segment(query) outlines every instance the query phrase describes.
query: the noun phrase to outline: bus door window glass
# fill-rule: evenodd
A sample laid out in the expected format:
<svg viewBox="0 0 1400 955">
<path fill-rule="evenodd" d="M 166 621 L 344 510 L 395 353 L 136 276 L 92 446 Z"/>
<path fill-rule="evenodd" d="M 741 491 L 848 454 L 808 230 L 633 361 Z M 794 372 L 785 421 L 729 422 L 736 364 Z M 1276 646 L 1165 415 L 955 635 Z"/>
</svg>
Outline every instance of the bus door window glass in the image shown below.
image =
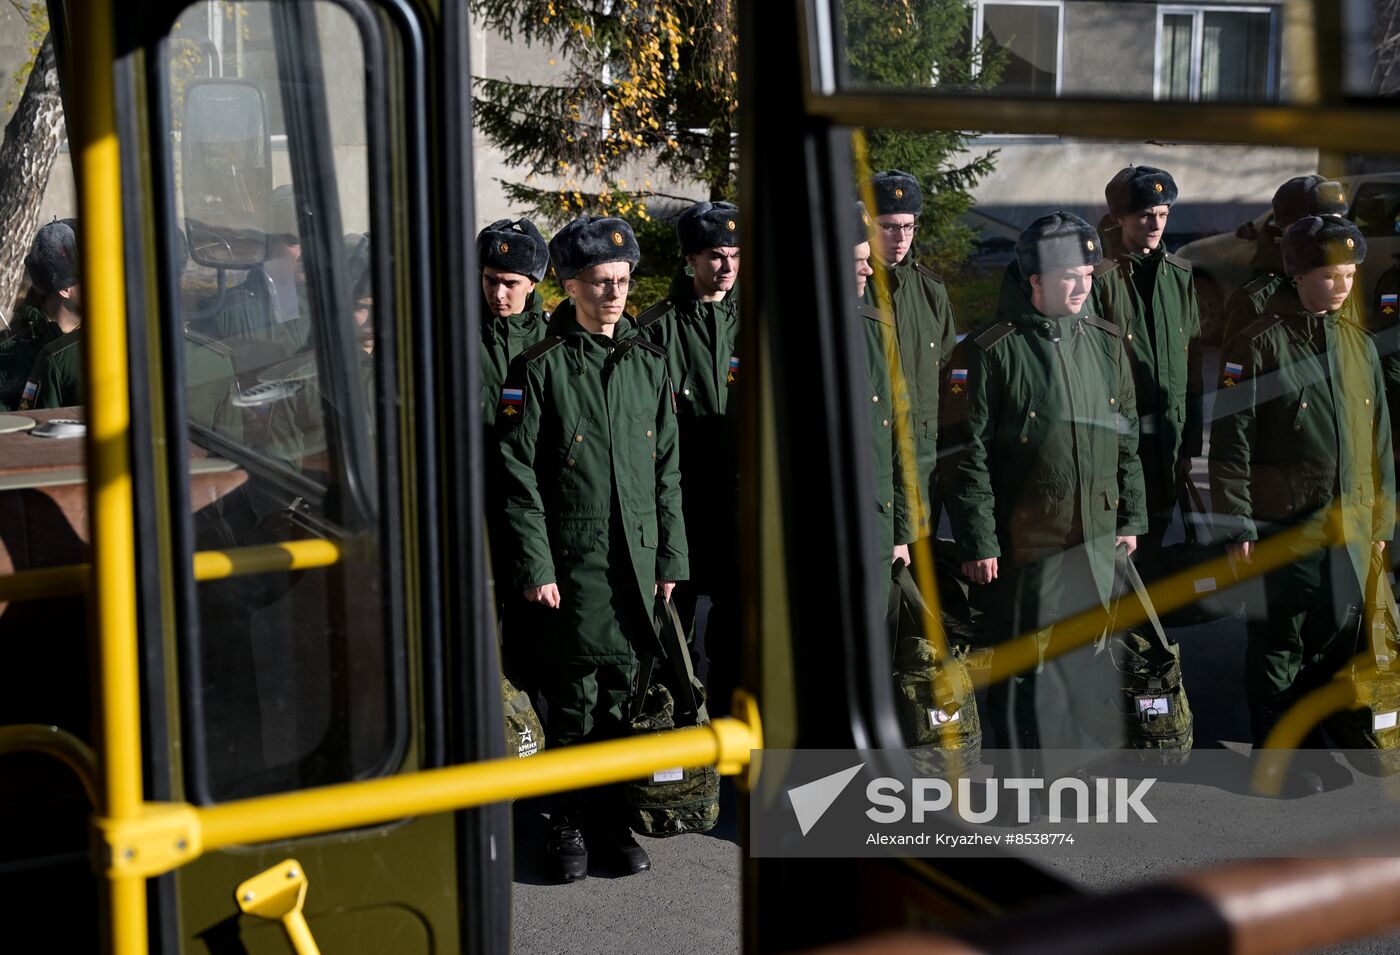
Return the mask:
<svg viewBox="0 0 1400 955">
<path fill-rule="evenodd" d="M 176 205 L 185 388 L 193 458 L 192 492 L 196 549 L 234 548 L 322 538 L 342 545 L 341 562 L 328 568 L 247 576 L 200 584 L 186 712 L 193 718 L 192 788 L 203 801 L 339 782 L 387 771 L 400 759 L 405 728 L 399 638 L 386 576 L 388 541 L 381 532 L 377 491 L 375 333 L 387 316 L 376 306 L 370 196 L 385 186 L 371 180 L 365 49 L 358 22 L 334 2 L 296 6 L 253 2 L 192 5 L 179 19 L 169 47 L 170 155 Z M 236 471 L 211 478 L 210 459 L 233 461 Z"/>
</svg>

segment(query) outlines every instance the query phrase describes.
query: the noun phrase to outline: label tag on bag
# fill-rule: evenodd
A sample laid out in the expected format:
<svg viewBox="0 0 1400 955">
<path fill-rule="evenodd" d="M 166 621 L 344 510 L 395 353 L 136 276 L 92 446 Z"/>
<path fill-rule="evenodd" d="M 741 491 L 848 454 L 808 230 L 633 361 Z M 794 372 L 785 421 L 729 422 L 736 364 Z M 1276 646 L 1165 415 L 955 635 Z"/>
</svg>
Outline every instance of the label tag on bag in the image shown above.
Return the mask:
<svg viewBox="0 0 1400 955">
<path fill-rule="evenodd" d="M 1195 593 L 1199 594 L 1213 592 L 1218 589 L 1215 577 L 1204 578 L 1198 579 L 1193 582 Z"/>
<path fill-rule="evenodd" d="M 660 783 L 681 782 L 684 778 L 684 770 L 681 768 L 674 768 L 656 771 L 651 778 L 654 783 Z"/>
<path fill-rule="evenodd" d="M 1397 727 L 1397 712 L 1393 711 L 1392 712 L 1376 714 L 1373 715 L 1373 731 L 1378 731 Z"/>
<path fill-rule="evenodd" d="M 1151 719 L 1161 716 L 1170 715 L 1170 702 L 1169 697 L 1136 697 L 1138 712 L 1145 719 Z"/>
<path fill-rule="evenodd" d="M 929 722 L 931 727 L 936 727 L 961 721 L 961 710 L 950 714 L 941 709 L 931 707 L 928 711 Z"/>
</svg>

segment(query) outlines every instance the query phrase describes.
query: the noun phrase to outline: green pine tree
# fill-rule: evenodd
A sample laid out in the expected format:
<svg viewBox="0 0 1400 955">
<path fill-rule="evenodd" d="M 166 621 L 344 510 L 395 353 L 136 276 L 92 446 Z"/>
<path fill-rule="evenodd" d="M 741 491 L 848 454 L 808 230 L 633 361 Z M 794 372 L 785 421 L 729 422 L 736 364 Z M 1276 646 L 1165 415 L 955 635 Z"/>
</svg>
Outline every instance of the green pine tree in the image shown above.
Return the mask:
<svg viewBox="0 0 1400 955">
<path fill-rule="evenodd" d="M 662 169 L 675 180 L 703 182 L 711 199 L 730 198 L 736 190 L 737 75 L 734 0 L 475 0 L 473 7 L 480 21 L 508 37 L 556 49 L 566 69 L 558 85 L 527 84 L 505 79 L 475 78 L 475 124 L 523 175 L 522 181 L 502 181 L 504 192 L 520 209 L 557 224 L 583 212 L 619 215 L 641 224 L 649 220 L 647 201 L 662 196 L 649 178 L 628 180 L 627 168 Z M 546 188 L 533 181 L 543 176 L 561 183 L 559 188 Z"/>
<path fill-rule="evenodd" d="M 944 92 L 980 91 L 994 87 L 1006 55 L 986 42 L 970 43 L 971 6 L 963 0 L 843 0 L 848 78 L 851 86 L 878 89 L 933 89 Z M 924 190 L 924 206 L 915 243 L 915 255 L 941 268 L 954 267 L 965 260 L 973 244 L 973 231 L 959 221 L 973 204 L 972 187 L 995 170 L 996 149 L 967 159 L 968 135 L 956 132 L 916 132 L 887 129 L 864 130 L 870 172 L 896 168 L 912 174 Z"/>
</svg>

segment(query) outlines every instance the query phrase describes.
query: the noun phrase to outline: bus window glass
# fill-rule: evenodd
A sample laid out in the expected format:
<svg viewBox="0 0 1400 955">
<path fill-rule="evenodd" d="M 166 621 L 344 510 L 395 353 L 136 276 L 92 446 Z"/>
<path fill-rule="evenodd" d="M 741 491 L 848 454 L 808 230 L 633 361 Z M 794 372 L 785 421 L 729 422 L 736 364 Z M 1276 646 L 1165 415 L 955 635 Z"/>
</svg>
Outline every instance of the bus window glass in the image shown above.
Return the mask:
<svg viewBox="0 0 1400 955">
<path fill-rule="evenodd" d="M 867 214 L 848 215 L 841 254 L 850 260 L 850 350 L 863 356 L 854 403 L 862 409 L 851 450 L 872 483 L 865 560 L 881 566 L 909 558 L 918 589 L 938 599 L 952 673 L 992 680 L 973 695 L 983 754 L 1018 753 L 1017 774 L 1052 778 L 1072 751 L 1081 771 L 1110 751 L 1127 750 L 1153 767 L 1191 761 L 1202 801 L 1246 799 L 1248 760 L 1303 694 L 1338 677 L 1365 686 L 1364 669 L 1393 658 L 1395 634 L 1367 610 L 1391 584 L 1396 459 L 1393 426 L 1400 411 L 1400 235 L 1396 229 L 1400 165 L 1384 156 L 1340 156 L 1316 149 L 1151 141 L 1053 139 L 867 128 L 851 132 L 853 177 L 836 191 Z M 1379 702 L 1325 718 L 1308 742 L 1346 754 L 1299 754 L 1284 786 L 1350 790 L 1358 801 L 1380 795 L 1365 782 L 1384 762 L 1392 711 Z M 933 681 L 930 658 L 893 643 L 893 701 L 907 747 L 966 743 L 955 723 L 957 677 Z M 1140 577 L 1162 631 L 1135 604 L 1128 566 Z M 1061 868 L 1099 883 L 1106 876 L 1067 860 Z M 916 499 L 930 511 L 927 527 L 906 520 Z M 1311 838 L 1322 839 L 1329 813 L 1313 813 Z M 925 636 L 903 616 L 894 634 Z M 1307 655 L 1289 642 L 1306 632 Z"/>
<path fill-rule="evenodd" d="M 195 678 L 186 710 L 194 717 L 194 787 L 201 798 L 213 800 L 359 778 L 393 768 L 404 726 L 395 624 L 386 594 L 384 550 L 390 546 L 378 526 L 376 335 L 388 319 L 375 300 L 365 52 L 359 25 L 336 4 L 291 5 L 251 2 L 193 5 L 180 17 L 169 47 L 170 149 L 176 206 L 185 399 L 193 455 L 201 461 L 233 462 L 230 475 L 191 478 L 196 549 L 226 549 L 322 539 L 341 545 L 341 560 L 327 568 L 240 576 L 198 584 L 197 632 L 190 634 Z"/>
<path fill-rule="evenodd" d="M 1322 98 L 1390 96 L 1400 85 L 1400 48 L 1394 41 L 1394 5 L 1365 0 L 1291 3 L 1280 0 L 1231 0 L 1199 3 L 1165 2 L 1122 3 L 1099 0 L 970 0 L 966 3 L 925 2 L 891 5 L 875 0 L 840 0 L 830 5 L 836 45 L 831 58 L 838 86 L 848 90 L 895 89 L 939 94 L 1209 102 L 1259 105 L 1307 103 Z"/>
</svg>

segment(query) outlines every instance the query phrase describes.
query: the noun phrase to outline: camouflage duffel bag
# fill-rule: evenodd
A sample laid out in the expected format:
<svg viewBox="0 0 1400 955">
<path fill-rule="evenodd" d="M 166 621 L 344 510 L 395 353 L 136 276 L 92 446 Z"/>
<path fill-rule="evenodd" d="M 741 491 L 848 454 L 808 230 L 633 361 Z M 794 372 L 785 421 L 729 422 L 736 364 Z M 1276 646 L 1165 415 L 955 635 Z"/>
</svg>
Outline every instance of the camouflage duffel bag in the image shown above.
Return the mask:
<svg viewBox="0 0 1400 955">
<path fill-rule="evenodd" d="M 1335 744 L 1345 751 L 1347 760 L 1357 769 L 1370 775 L 1389 775 L 1400 770 L 1400 674 L 1397 670 L 1397 634 L 1400 630 L 1400 616 L 1389 583 L 1384 557 L 1373 553 L 1367 587 L 1365 607 L 1359 622 L 1356 655 L 1342 675 L 1353 682 L 1359 708 L 1336 713 L 1325 721 L 1324 727 Z"/>
<path fill-rule="evenodd" d="M 644 652 L 640 657 L 637 688 L 629 715 L 631 733 L 638 735 L 706 725 L 710 722 L 704 704 L 704 691 L 694 674 L 686 642 L 674 605 L 658 597 L 653 622 L 671 675 L 664 680 L 655 673 L 656 655 Z M 629 825 L 635 832 L 654 837 L 709 831 L 716 825 L 719 813 L 719 774 L 713 765 L 695 768 L 666 768 L 624 785 L 624 798 L 629 810 Z"/>
<path fill-rule="evenodd" d="M 1182 677 L 1179 646 L 1168 638 L 1137 570 L 1124 551 L 1120 551 L 1117 563 L 1118 592 L 1114 595 L 1109 626 L 1099 643 L 1098 652 L 1106 650 L 1117 673 L 1121 689 L 1117 701 L 1124 731 L 1124 747 L 1143 762 L 1162 765 L 1182 764 L 1188 760 L 1194 737 L 1193 716 Z M 1119 631 L 1117 624 L 1125 599 L 1135 601 L 1142 610 L 1143 622 Z"/>
<path fill-rule="evenodd" d="M 544 748 L 544 734 L 542 724 L 527 694 L 515 686 L 506 676 L 501 675 L 501 684 L 505 737 L 505 751 L 507 757 L 527 757 L 535 755 Z"/>
<path fill-rule="evenodd" d="M 906 747 L 913 751 L 922 771 L 963 771 L 980 763 L 982 733 L 970 672 L 962 656 L 948 647 L 945 629 L 921 596 L 906 565 L 897 562 L 894 566 L 887 621 L 894 641 L 893 674 L 896 715 Z"/>
</svg>

